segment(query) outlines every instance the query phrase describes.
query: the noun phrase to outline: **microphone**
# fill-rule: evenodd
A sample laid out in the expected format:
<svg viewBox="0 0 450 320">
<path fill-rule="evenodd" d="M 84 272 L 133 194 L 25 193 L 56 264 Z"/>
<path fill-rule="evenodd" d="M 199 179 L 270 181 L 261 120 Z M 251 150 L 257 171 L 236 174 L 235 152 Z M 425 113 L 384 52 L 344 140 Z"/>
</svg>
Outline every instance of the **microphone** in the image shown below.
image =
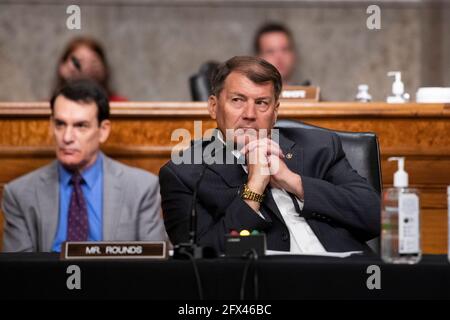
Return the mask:
<svg viewBox="0 0 450 320">
<path fill-rule="evenodd" d="M 203 167 L 197 180 L 194 187 L 191 205 L 190 219 L 189 230 L 189 239 L 187 243 L 181 243 L 174 246 L 174 258 L 183 259 L 187 257 L 193 257 L 194 259 L 209 258 L 213 258 L 217 256 L 217 254 L 213 248 L 209 247 L 205 247 L 198 245 L 197 240 L 197 218 L 198 214 L 197 209 L 198 195 L 198 191 L 205 174 L 206 170 L 209 168 L 209 164 L 203 161 L 202 162 Z M 215 157 L 216 148 L 214 148 L 211 153 L 211 157 Z M 220 145 L 220 149 L 223 149 L 224 145 Z"/>
<path fill-rule="evenodd" d="M 203 179 L 205 173 L 208 168 L 208 164 L 203 164 L 203 167 L 199 177 L 195 185 L 194 191 L 193 194 L 191 206 L 190 226 L 189 239 L 189 243 L 194 246 L 197 242 L 197 207 L 196 209 L 198 198 L 198 190 L 201 183 Z"/>
</svg>

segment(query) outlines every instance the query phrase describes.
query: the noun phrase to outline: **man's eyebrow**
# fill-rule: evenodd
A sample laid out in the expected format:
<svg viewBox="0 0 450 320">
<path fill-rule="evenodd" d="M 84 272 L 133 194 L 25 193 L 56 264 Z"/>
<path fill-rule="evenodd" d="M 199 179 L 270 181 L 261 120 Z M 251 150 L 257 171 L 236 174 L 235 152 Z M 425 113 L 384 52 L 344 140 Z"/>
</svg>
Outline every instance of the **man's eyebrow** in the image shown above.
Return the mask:
<svg viewBox="0 0 450 320">
<path fill-rule="evenodd" d="M 80 125 L 89 124 L 91 123 L 87 120 L 80 120 L 82 121 L 78 121 L 73 124 L 75 125 Z"/>
<path fill-rule="evenodd" d="M 258 97 L 254 99 L 256 100 L 268 100 L 272 99 L 272 96 L 261 96 L 263 97 Z M 236 92 L 232 92 L 229 94 L 234 95 L 236 95 L 244 98 L 248 98 L 244 94 Z"/>
<path fill-rule="evenodd" d="M 236 92 L 231 92 L 231 95 L 236 95 L 242 97 L 247 98 L 244 94 Z"/>
<path fill-rule="evenodd" d="M 78 121 L 73 124 L 75 125 L 82 125 L 89 124 L 91 123 L 87 120 L 80 120 L 82 121 Z M 63 120 L 56 118 L 55 117 L 53 121 L 57 123 L 65 124 L 67 123 Z"/>
</svg>

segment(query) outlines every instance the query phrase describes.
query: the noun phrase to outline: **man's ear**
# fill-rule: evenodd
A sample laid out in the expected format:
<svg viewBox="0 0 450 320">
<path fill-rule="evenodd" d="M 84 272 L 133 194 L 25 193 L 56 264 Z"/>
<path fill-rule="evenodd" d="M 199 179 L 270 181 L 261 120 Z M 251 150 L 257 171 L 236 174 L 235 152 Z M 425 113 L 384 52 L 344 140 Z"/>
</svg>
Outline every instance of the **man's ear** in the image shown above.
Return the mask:
<svg viewBox="0 0 450 320">
<path fill-rule="evenodd" d="M 110 134 L 111 128 L 111 124 L 110 120 L 103 120 L 100 125 L 100 143 L 105 143 L 108 138 Z"/>
<path fill-rule="evenodd" d="M 210 116 L 213 120 L 216 120 L 217 111 L 217 107 L 218 103 L 217 98 L 215 95 L 210 95 L 208 99 L 208 109 Z"/>
<path fill-rule="evenodd" d="M 277 120 L 279 107 L 280 106 L 280 102 L 278 101 L 277 100 L 274 110 L 274 120 L 273 125 L 274 127 Z"/>
</svg>

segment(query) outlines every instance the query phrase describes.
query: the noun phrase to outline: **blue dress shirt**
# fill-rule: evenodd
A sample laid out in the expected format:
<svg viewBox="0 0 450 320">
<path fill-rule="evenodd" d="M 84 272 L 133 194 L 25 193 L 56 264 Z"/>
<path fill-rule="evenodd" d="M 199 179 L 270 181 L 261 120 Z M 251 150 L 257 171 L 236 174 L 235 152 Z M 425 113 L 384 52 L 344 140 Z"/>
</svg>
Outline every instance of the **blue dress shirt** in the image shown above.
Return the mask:
<svg viewBox="0 0 450 320">
<path fill-rule="evenodd" d="M 92 166 L 81 172 L 84 182 L 81 187 L 87 207 L 88 218 L 89 226 L 88 241 L 98 241 L 102 240 L 103 234 L 102 211 L 103 213 L 103 158 L 101 153 L 99 153 L 96 160 Z M 73 174 L 60 164 L 58 165 L 59 183 L 59 220 L 58 227 L 52 249 L 55 252 L 60 252 L 62 244 L 67 238 L 69 208 L 73 187 L 70 181 Z"/>
</svg>

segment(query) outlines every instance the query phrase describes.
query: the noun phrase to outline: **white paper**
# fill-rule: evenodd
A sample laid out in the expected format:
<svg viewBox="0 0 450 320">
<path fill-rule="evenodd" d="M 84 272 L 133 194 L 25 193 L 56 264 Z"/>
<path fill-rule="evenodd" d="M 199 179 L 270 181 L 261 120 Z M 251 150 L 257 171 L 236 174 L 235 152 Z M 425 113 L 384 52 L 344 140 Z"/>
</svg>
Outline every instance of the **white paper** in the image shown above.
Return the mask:
<svg viewBox="0 0 450 320">
<path fill-rule="evenodd" d="M 339 252 L 333 252 L 313 253 L 293 253 L 285 251 L 266 250 L 266 255 L 297 255 L 301 256 L 305 255 L 310 256 L 318 256 L 333 257 L 344 258 L 357 254 L 362 254 L 363 252 L 364 251 L 359 251 Z"/>
</svg>

